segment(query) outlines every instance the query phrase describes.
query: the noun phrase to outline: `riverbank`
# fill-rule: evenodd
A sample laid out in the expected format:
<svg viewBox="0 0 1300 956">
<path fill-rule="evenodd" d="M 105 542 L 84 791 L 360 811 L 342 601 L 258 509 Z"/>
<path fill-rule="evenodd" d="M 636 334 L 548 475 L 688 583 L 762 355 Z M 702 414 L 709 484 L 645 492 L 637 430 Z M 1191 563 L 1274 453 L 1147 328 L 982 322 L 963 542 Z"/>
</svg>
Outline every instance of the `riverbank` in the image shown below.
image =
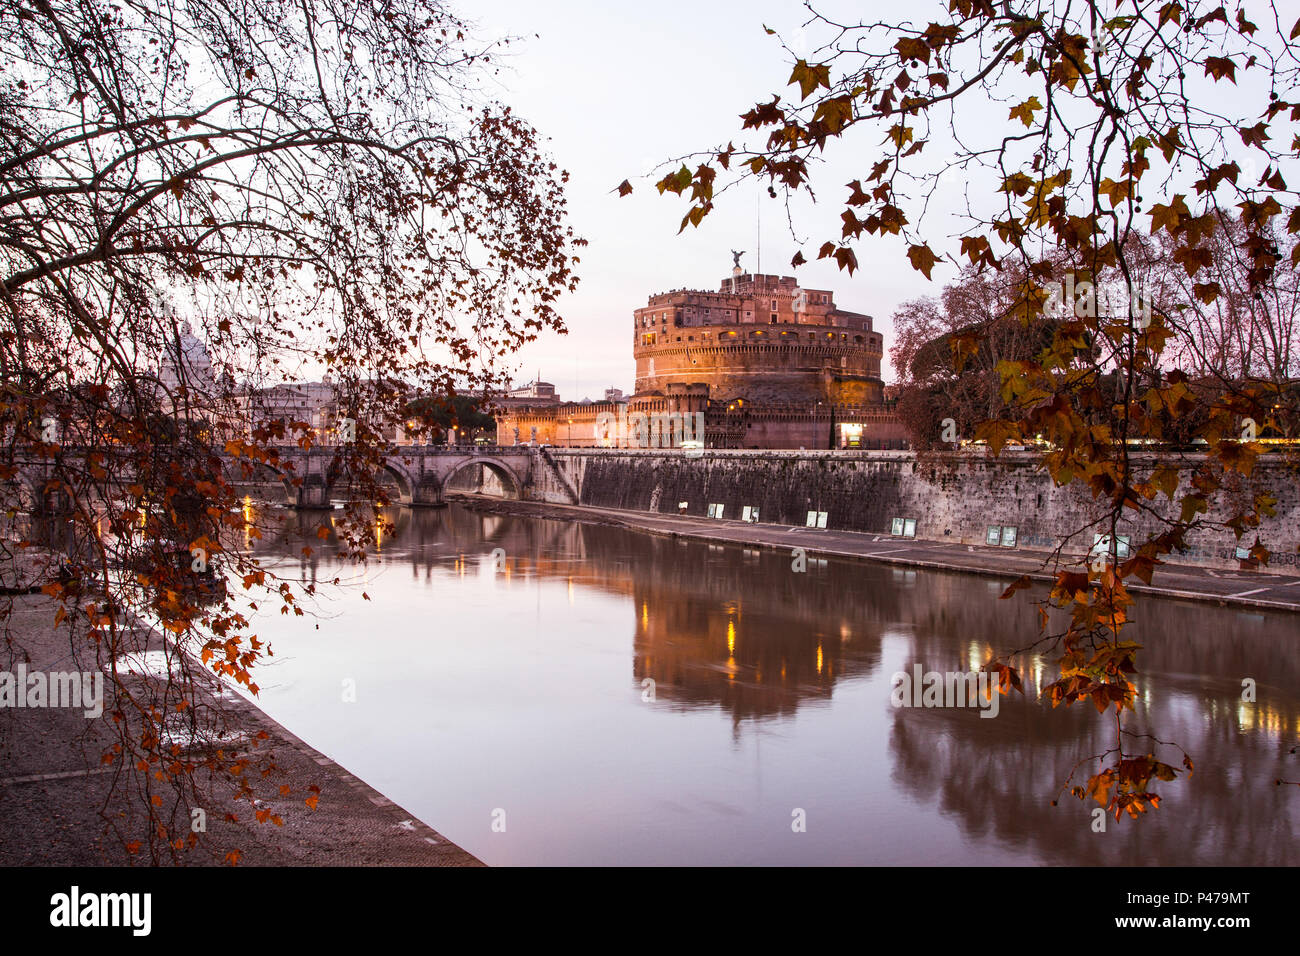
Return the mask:
<svg viewBox="0 0 1300 956">
<path fill-rule="evenodd" d="M 482 866 L 481 862 L 273 720 L 252 701 L 228 692 L 221 694 L 221 707 L 242 736 L 228 748 L 234 753 L 247 752 L 274 764 L 274 774 L 255 783 L 259 803 L 234 799 L 228 784 L 206 787 L 202 848 L 182 854 L 182 865 L 220 865 L 232 850 L 239 850 L 241 866 Z M 108 715 L 88 720 L 81 709 L 46 707 L 17 709 L 5 707 L 0 714 L 0 865 L 138 865 L 148 861 L 146 854 L 132 855 L 108 824 L 130 810 L 110 785 L 116 768 L 103 766 L 99 758 L 111 741 Z M 25 652 L 26 672 L 82 671 L 70 650 L 65 630 L 52 628 L 55 603 L 44 595 L 14 596 L 10 621 L 13 648 Z M 164 643 L 155 632 L 141 631 L 138 646 L 161 652 Z M 255 822 L 254 811 L 266 810 L 283 820 L 283 826 Z M 0 669 L 13 669 L 17 663 L 6 653 Z M 319 787 L 315 810 L 305 804 Z"/>
<path fill-rule="evenodd" d="M 651 533 L 782 550 L 801 548 L 810 556 L 833 556 L 942 571 L 982 575 L 1011 580 L 1026 576 L 1035 581 L 1050 582 L 1055 578 L 1047 569 L 1050 553 L 910 539 L 871 533 L 782 526 L 585 506 L 457 494 L 448 496 L 480 511 L 547 517 L 626 527 Z M 1129 583 L 1129 591 L 1169 599 L 1265 610 L 1300 612 L 1300 575 L 1214 569 L 1187 565 L 1166 564 L 1157 568 L 1151 584 Z"/>
</svg>

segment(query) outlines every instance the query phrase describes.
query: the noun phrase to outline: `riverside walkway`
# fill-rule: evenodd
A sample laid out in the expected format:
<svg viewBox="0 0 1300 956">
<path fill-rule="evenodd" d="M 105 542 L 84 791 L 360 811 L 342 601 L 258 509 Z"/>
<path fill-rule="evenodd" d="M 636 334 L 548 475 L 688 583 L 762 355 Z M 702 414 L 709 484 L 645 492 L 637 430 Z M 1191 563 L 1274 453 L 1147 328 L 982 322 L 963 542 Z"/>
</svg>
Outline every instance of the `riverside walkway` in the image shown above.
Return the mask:
<svg viewBox="0 0 1300 956">
<path fill-rule="evenodd" d="M 238 850 L 241 866 L 481 866 L 480 861 L 286 729 L 241 694 L 225 694 L 221 704 L 244 742 L 225 745 L 232 754 L 251 752 L 246 744 L 265 732 L 256 749 L 257 755 L 273 758 L 276 774 L 260 786 L 257 805 L 233 798 L 228 784 L 210 786 L 204 804 L 207 828 L 202 847 L 181 856 L 182 865 L 221 865 L 231 850 Z M 6 709 L 0 746 L 0 866 L 121 865 L 148 863 L 146 851 L 133 856 L 106 824 L 130 809 L 110 786 L 115 767 L 102 765 L 99 757 L 114 740 L 105 720 L 87 721 L 79 708 Z M 70 653 L 66 632 L 50 626 L 56 607 L 54 600 L 40 594 L 14 597 L 8 626 L 28 656 L 28 672 L 80 669 Z M 155 630 L 142 628 L 139 645 L 161 653 L 164 643 Z M 266 810 L 283 818 L 283 826 L 254 822 L 254 810 Z M 320 788 L 314 811 L 303 806 L 312 786 Z M 280 795 L 280 785 L 288 786 L 290 795 Z M 133 680 L 151 679 L 145 671 Z"/>
</svg>

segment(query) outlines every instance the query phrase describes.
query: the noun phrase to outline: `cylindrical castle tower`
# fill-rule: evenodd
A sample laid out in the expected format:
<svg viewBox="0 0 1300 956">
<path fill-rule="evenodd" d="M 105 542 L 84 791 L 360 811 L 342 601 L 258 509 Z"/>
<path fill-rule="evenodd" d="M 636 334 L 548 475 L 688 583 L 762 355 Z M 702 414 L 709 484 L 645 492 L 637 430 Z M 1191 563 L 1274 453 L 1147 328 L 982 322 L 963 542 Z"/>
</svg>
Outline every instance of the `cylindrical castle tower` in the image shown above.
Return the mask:
<svg viewBox="0 0 1300 956">
<path fill-rule="evenodd" d="M 871 316 L 836 309 L 831 292 L 799 288 L 793 277 L 741 274 L 725 279 L 718 292 L 680 290 L 651 296 L 646 306 L 634 312 L 634 355 L 636 362 L 636 395 L 678 392 L 681 386 L 707 384 L 710 399 L 724 401 L 783 402 L 874 403 L 882 401 L 880 367 L 883 354 L 883 336 L 873 331 Z"/>
</svg>

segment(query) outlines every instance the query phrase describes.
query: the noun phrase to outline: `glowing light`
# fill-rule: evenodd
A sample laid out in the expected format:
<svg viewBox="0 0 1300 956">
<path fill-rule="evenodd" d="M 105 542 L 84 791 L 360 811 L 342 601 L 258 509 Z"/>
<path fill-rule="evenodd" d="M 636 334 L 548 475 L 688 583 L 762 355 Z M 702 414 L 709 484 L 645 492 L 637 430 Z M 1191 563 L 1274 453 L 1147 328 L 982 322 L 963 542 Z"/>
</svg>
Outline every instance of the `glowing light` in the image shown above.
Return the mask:
<svg viewBox="0 0 1300 956">
<path fill-rule="evenodd" d="M 642 628 L 648 628 L 648 604 L 643 602 L 641 616 Z"/>
<path fill-rule="evenodd" d="M 821 674 L 823 670 L 823 649 L 821 643 L 817 644 L 816 661 L 817 672 Z"/>
<path fill-rule="evenodd" d="M 735 626 L 734 621 L 728 621 L 727 642 L 729 656 L 734 655 L 735 641 Z"/>
<path fill-rule="evenodd" d="M 1254 730 L 1255 720 L 1254 708 L 1250 706 L 1245 702 L 1240 702 L 1238 706 L 1237 718 L 1240 729 L 1245 730 Z"/>
</svg>

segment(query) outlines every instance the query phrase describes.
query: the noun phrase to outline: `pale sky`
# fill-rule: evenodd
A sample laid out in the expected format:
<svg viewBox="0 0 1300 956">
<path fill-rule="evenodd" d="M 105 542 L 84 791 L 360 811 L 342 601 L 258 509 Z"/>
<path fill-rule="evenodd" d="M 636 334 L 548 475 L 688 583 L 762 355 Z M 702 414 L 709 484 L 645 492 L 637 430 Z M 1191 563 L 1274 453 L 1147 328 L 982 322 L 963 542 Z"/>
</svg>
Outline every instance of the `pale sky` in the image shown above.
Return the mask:
<svg viewBox="0 0 1300 956">
<path fill-rule="evenodd" d="M 908 265 L 902 240 L 863 237 L 855 244 L 860 268 L 851 277 L 815 255 L 821 241 L 839 235 L 847 182 L 866 178 L 879 155 L 879 127 L 856 129 L 829 151 L 829 162 L 812 174 L 820 202 L 799 201 L 794 219 L 809 262 L 796 271 L 788 265 L 798 246 L 790 234 L 782 199 L 771 199 L 754 183 L 720 197 L 701 227 L 676 234 L 688 204 L 676 196 L 658 196 L 651 179 L 637 180 L 663 160 L 741 140 L 739 115 L 779 91 L 784 102 L 798 101 L 798 90 L 787 86 L 793 58 L 762 27 L 772 27 L 802 56 L 828 38 L 814 30 L 800 31 L 808 13 L 799 0 L 659 0 L 653 3 L 602 3 L 597 0 L 475 0 L 458 5 L 460 14 L 479 23 L 479 36 L 519 36 L 491 93 L 511 105 L 549 139 L 550 152 L 571 175 L 568 192 L 572 225 L 591 245 L 581 252 L 580 288 L 561 303 L 570 334 L 549 334 L 519 352 L 519 383 L 530 380 L 538 369 L 565 399 L 599 398 L 606 387 L 633 388 L 631 316 L 650 294 L 676 288 L 716 289 L 732 267 L 731 249 L 747 250 L 741 265 L 758 272 L 758 220 L 761 207 L 761 272 L 796 276 L 804 287 L 831 289 L 840 307 L 872 315 L 885 340 L 884 378 L 890 380 L 891 315 L 904 300 L 939 293 L 956 269 L 941 261 L 931 283 Z M 902 203 L 914 225 L 938 254 L 955 253 L 955 238 L 970 226 L 961 214 L 995 202 L 995 177 L 944 174 L 920 225 L 915 195 Z M 1041 88 L 1023 78 L 996 91 L 997 99 L 964 98 L 951 120 L 964 142 L 998 140 L 1008 128 L 1008 108 Z M 1211 83 L 1196 75 L 1187 77 L 1188 99 L 1198 107 L 1232 115 L 1266 102 L 1268 90 L 1257 70 L 1232 85 Z M 818 0 L 818 9 L 843 22 L 875 18 L 921 20 L 947 6 L 940 0 Z M 923 163 L 941 169 L 952 144 L 941 126 L 908 169 Z M 1258 178 L 1260 153 L 1244 149 L 1232 134 L 1226 139 L 1251 186 Z M 1188 183 L 1162 182 L 1151 176 L 1149 204 L 1167 191 L 1192 192 Z M 1300 9 L 1300 0 L 1280 0 L 1278 14 L 1292 19 Z M 620 200 L 615 189 L 625 177 L 633 182 L 635 194 Z M 1287 166 L 1288 182 L 1300 174 Z M 1086 148 L 1086 138 L 1068 148 Z"/>
<path fill-rule="evenodd" d="M 715 289 L 732 268 L 731 249 L 747 250 L 741 265 L 756 272 L 760 190 L 725 195 L 699 228 L 676 234 L 687 205 L 675 196 L 659 197 L 651 182 L 634 179 L 661 160 L 739 138 L 739 115 L 766 95 L 784 88 L 792 65 L 775 38 L 764 33 L 764 24 L 792 37 L 807 17 L 801 3 L 790 0 L 709 3 L 666 0 L 650 4 L 598 3 L 569 0 L 477 0 L 458 9 L 479 23 L 484 37 L 506 33 L 521 36 L 500 78 L 500 96 L 546 136 L 556 161 L 571 174 L 568 194 L 573 227 L 591 243 L 581 254 L 579 290 L 562 301 L 569 335 L 548 334 L 520 352 L 521 381 L 530 380 L 538 369 L 565 399 L 598 398 L 610 385 L 632 392 L 633 374 L 631 315 L 653 293 L 679 287 Z M 797 247 L 790 237 L 783 202 L 762 195 L 762 272 L 796 276 L 805 287 L 832 289 L 840 307 L 873 315 L 889 349 L 891 338 L 888 319 L 899 302 L 940 288 L 910 270 L 896 245 L 881 264 L 859 254 L 862 268 L 850 278 L 825 259 L 792 270 L 788 264 Z M 840 185 L 866 173 L 826 171 L 826 199 L 797 223 L 806 237 L 808 222 L 830 223 L 815 232 L 838 231 Z M 625 178 L 632 179 L 637 192 L 620 200 L 613 190 Z"/>
</svg>

